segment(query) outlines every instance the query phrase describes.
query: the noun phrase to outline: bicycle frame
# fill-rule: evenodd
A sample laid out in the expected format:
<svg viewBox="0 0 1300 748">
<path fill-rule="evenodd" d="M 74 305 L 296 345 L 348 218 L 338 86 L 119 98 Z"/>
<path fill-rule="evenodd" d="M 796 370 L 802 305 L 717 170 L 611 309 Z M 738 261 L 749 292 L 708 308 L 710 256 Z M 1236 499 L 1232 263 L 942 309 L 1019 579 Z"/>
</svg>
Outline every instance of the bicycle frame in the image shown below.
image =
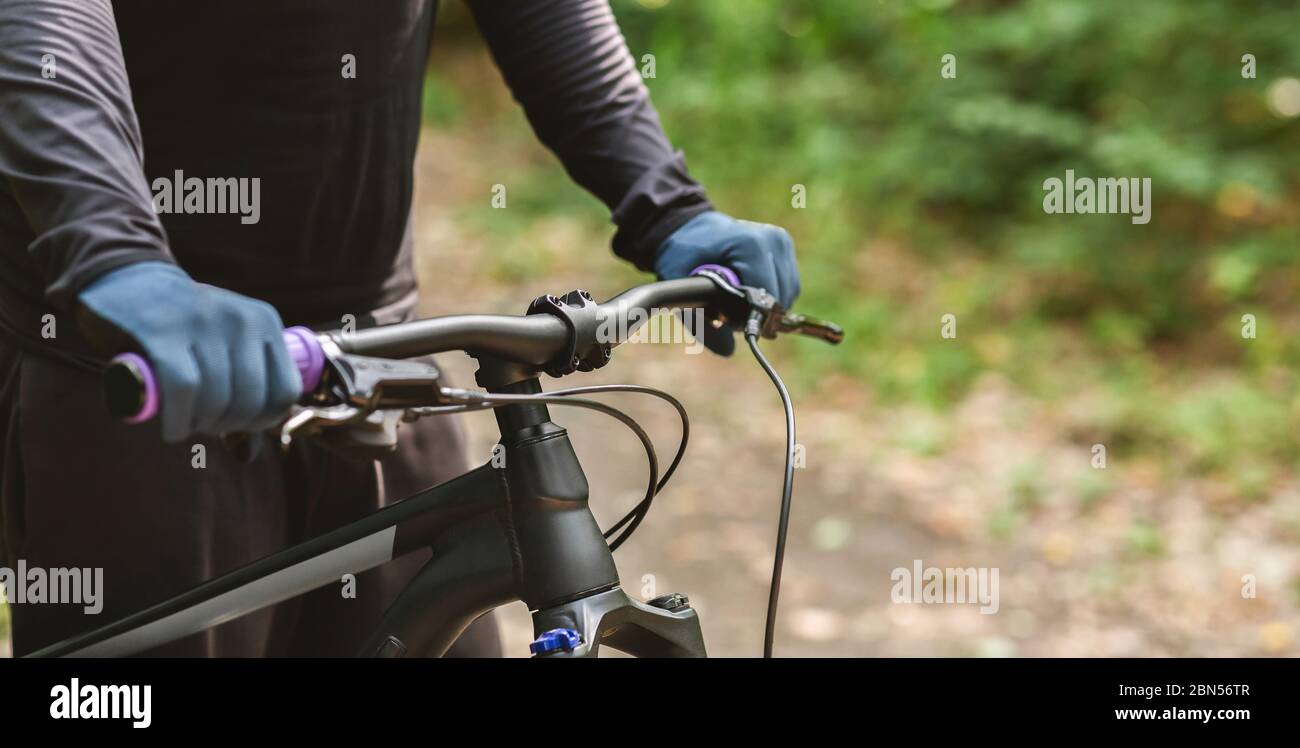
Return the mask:
<svg viewBox="0 0 1300 748">
<path fill-rule="evenodd" d="M 676 600 L 662 607 L 633 600 L 620 589 L 618 573 L 609 548 L 589 508 L 587 481 L 565 430 L 551 421 L 546 405 L 520 403 L 495 410 L 504 450 L 504 466 L 487 464 L 393 504 L 358 521 L 249 564 L 133 615 L 35 652 L 32 656 L 123 656 L 139 653 L 377 566 L 418 549 L 431 548 L 433 556 L 387 610 L 376 630 L 358 653 L 362 656 L 441 656 L 476 616 L 518 599 L 530 607 L 537 635 L 559 627 L 578 631 L 581 644 L 548 656 L 594 656 L 603 644 L 637 656 L 703 657 L 706 652 L 696 611 Z M 519 377 L 518 370 L 481 356 L 480 382 L 494 392 L 532 395 L 543 390 L 534 372 Z"/>
</svg>

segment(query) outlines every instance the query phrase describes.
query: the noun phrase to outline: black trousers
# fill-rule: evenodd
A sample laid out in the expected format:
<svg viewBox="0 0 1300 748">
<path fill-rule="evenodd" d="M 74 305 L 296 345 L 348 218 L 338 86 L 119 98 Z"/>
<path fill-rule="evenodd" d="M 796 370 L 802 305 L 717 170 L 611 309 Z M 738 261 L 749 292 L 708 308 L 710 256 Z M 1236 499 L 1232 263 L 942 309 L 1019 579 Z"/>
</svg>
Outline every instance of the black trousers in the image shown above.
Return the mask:
<svg viewBox="0 0 1300 748">
<path fill-rule="evenodd" d="M 139 610 L 249 562 L 345 524 L 429 486 L 458 475 L 468 468 L 460 423 L 444 416 L 401 425 L 398 451 L 376 461 L 350 461 L 313 444 L 296 443 L 286 455 L 269 445 L 249 463 L 240 462 L 215 437 L 178 445 L 163 445 L 155 425 L 126 426 L 107 417 L 96 375 L 41 357 L 22 353 L 0 341 L 0 560 L 13 570 L 21 558 L 29 568 L 103 568 L 102 613 L 88 616 L 79 604 L 11 604 L 13 649 L 17 657 Z M 356 576 L 355 597 L 344 597 L 343 584 L 332 584 L 149 652 L 157 656 L 354 656 L 391 601 L 429 556 L 425 550 Z M 473 624 L 448 654 L 454 656 L 500 656 L 500 644 L 495 621 L 490 614 Z M 196 468 L 196 445 L 202 445 L 206 465 Z"/>
</svg>

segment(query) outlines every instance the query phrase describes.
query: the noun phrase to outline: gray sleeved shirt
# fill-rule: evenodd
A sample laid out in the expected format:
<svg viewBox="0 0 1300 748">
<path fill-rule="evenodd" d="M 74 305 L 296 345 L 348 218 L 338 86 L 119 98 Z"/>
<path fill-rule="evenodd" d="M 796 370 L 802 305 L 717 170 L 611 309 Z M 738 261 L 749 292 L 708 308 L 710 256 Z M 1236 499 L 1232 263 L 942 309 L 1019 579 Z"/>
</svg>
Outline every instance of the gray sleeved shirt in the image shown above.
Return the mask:
<svg viewBox="0 0 1300 748">
<path fill-rule="evenodd" d="M 85 284 L 118 265 L 152 259 L 176 261 L 197 279 L 268 300 L 279 308 L 287 324 L 335 319 L 408 298 L 415 285 L 408 223 L 423 85 L 436 8 L 434 0 L 359 3 L 354 0 L 235 0 L 219 3 L 183 3 L 162 0 L 0 0 L 0 324 L 30 334 L 42 310 L 67 311 Z M 511 91 L 542 141 L 558 156 L 573 179 L 608 205 L 615 225 L 614 252 L 648 270 L 656 247 L 675 228 L 710 205 L 669 143 L 606 0 L 469 0 L 469 6 Z M 153 199 L 160 186 L 215 179 L 258 180 L 256 222 L 229 210 L 184 212 L 182 201 L 158 214 Z M 349 55 L 356 75 L 342 73 Z"/>
</svg>

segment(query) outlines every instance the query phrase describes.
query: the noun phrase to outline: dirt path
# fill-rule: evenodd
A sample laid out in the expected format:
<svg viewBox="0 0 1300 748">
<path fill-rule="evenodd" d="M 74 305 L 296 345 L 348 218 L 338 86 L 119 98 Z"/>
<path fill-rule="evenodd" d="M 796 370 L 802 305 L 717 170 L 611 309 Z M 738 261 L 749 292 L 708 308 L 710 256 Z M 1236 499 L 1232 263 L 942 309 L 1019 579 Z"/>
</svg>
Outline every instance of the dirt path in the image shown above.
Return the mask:
<svg viewBox="0 0 1300 748">
<path fill-rule="evenodd" d="M 989 376 L 952 412 L 936 414 L 910 408 L 877 406 L 859 384 L 839 378 L 797 398 L 800 438 L 808 464 L 798 472 L 778 635 L 778 653 L 793 656 L 1095 656 L 1300 654 L 1296 641 L 1300 489 L 1293 480 L 1257 504 L 1215 501 L 1216 487 L 1155 480 L 1150 469 L 1113 454 L 1104 470 L 1093 467 L 1089 445 L 1069 441 L 1063 423 L 1070 407 L 1087 407 L 1089 393 L 1054 409 L 1022 397 L 1004 381 Z M 612 366 L 582 381 L 633 382 L 660 387 L 680 397 L 692 415 L 692 446 L 678 475 L 617 560 L 626 590 L 640 596 L 685 591 L 700 611 L 710 652 L 717 657 L 759 654 L 779 499 L 784 436 L 779 402 L 769 382 L 744 351 L 728 361 L 663 344 L 623 347 Z M 456 210 L 470 200 L 487 200 L 490 182 L 474 165 L 509 160 L 490 144 L 426 134 L 417 171 L 417 229 L 429 314 L 472 309 L 519 312 L 532 296 L 582 286 L 603 298 L 621 289 L 591 269 L 590 255 L 606 240 L 556 216 L 537 229 L 582 245 L 583 254 L 552 256 L 551 271 L 521 283 L 493 283 L 486 269 L 499 249 L 461 226 Z M 646 476 L 635 438 L 607 419 L 577 411 L 555 414 L 570 429 L 592 486 L 594 511 L 605 526 L 638 499 Z M 998 612 L 983 615 L 978 604 L 900 604 L 891 599 L 894 569 L 911 569 L 918 560 L 926 567 L 998 570 Z M 666 460 L 679 433 L 674 414 L 660 403 L 614 397 L 644 421 Z M 517 605 L 503 613 L 508 652 L 522 657 L 532 634 L 526 611 Z M 485 459 L 493 441 L 491 416 L 479 415 L 469 421 L 474 453 Z M 444 363 L 464 382 L 472 381 L 473 362 L 460 355 Z M 1254 597 L 1242 597 L 1244 574 L 1255 578 Z M 851 340 L 842 354 L 855 355 Z"/>
</svg>

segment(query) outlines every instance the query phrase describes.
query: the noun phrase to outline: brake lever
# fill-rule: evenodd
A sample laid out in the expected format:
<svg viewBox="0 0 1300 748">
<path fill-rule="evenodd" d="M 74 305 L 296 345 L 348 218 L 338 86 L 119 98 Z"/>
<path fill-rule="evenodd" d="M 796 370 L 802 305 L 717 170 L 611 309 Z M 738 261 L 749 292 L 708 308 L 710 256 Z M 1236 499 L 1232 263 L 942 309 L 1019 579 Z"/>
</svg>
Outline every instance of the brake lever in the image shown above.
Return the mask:
<svg viewBox="0 0 1300 748">
<path fill-rule="evenodd" d="M 305 435 L 319 433 L 324 427 L 348 424 L 367 417 L 370 413 L 347 403 L 329 406 L 296 406 L 292 414 L 280 427 L 280 444 L 282 449 L 289 449 L 293 439 L 301 433 Z"/>
<path fill-rule="evenodd" d="M 338 354 L 330 357 L 327 379 L 329 387 L 338 399 L 369 411 L 442 404 L 441 387 L 441 374 L 438 368 L 427 362 L 385 359 L 347 354 Z"/>
<path fill-rule="evenodd" d="M 773 295 L 762 288 L 733 284 L 730 279 L 717 270 L 705 266 L 696 270 L 694 274 L 708 277 L 715 285 L 732 297 L 721 309 L 724 318 L 735 317 L 735 321 L 747 327 L 754 321 L 756 334 L 766 339 L 774 339 L 781 333 L 793 333 L 816 338 L 835 345 L 843 341 L 844 333 L 843 328 L 834 323 L 805 315 L 788 312 Z"/>
<path fill-rule="evenodd" d="M 733 322 L 740 326 L 747 326 L 757 312 L 759 324 L 757 332 L 764 338 L 774 339 L 780 330 L 778 322 L 784 311 L 777 299 L 764 289 L 760 288 L 734 284 L 732 278 L 708 265 L 696 269 L 693 274 L 709 278 L 722 291 L 728 294 L 731 298 L 717 304 L 717 310 L 724 322 Z"/>
<path fill-rule="evenodd" d="M 406 408 L 443 404 L 441 374 L 438 368 L 427 362 L 384 359 L 342 353 L 332 343 L 321 341 L 326 350 L 326 367 L 316 404 L 297 407 L 280 428 L 281 449 L 287 449 L 296 437 L 316 437 L 323 444 L 349 456 L 375 458 L 396 448 L 398 426 L 405 418 Z"/>
<path fill-rule="evenodd" d="M 844 334 L 843 328 L 835 323 L 796 313 L 786 313 L 779 318 L 778 325 L 780 332 L 787 333 L 795 333 L 823 340 L 833 345 L 837 345 L 843 340 Z"/>
</svg>

